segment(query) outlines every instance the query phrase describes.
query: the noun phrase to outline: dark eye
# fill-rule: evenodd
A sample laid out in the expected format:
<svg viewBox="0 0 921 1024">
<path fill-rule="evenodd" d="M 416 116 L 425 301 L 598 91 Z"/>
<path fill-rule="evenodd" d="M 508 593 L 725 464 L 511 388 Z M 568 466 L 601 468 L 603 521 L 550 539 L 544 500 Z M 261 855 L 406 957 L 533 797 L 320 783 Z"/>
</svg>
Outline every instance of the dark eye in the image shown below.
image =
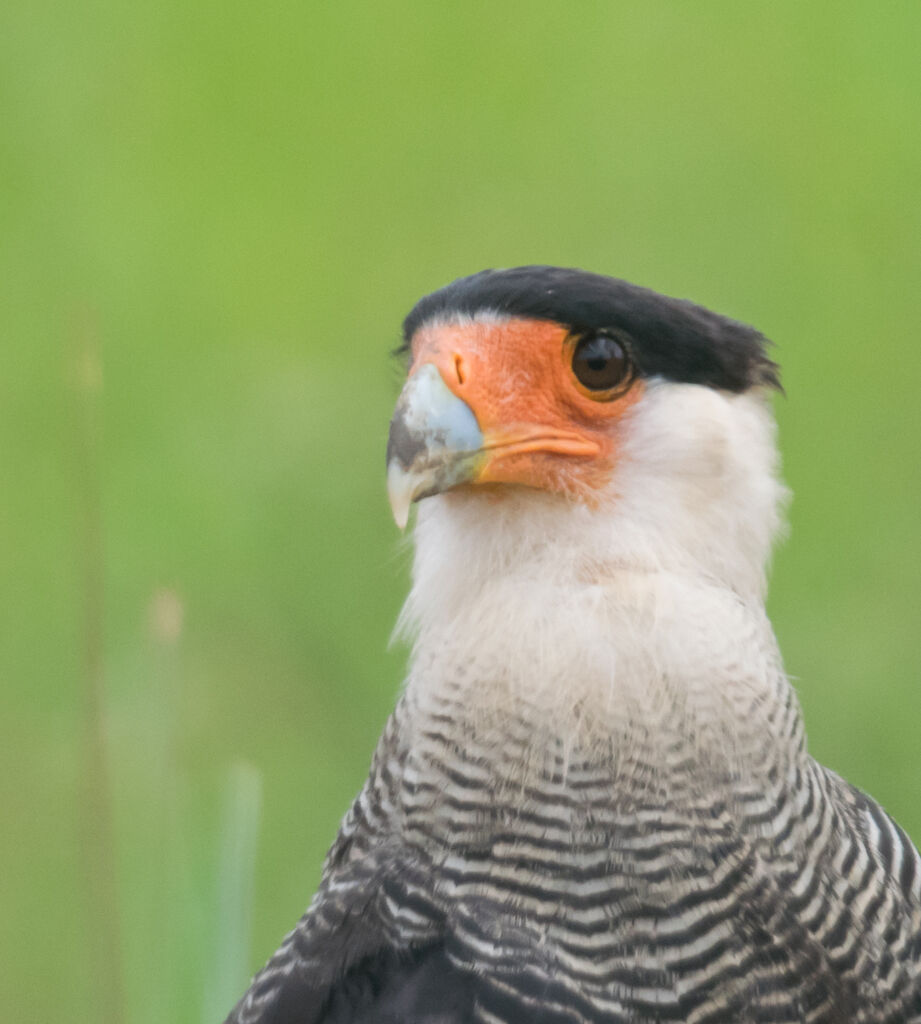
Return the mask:
<svg viewBox="0 0 921 1024">
<path fill-rule="evenodd" d="M 606 392 L 618 388 L 625 391 L 633 379 L 633 367 L 628 353 L 624 344 L 611 335 L 598 333 L 582 336 L 573 350 L 572 363 L 573 372 L 581 385 L 592 392 Z"/>
</svg>

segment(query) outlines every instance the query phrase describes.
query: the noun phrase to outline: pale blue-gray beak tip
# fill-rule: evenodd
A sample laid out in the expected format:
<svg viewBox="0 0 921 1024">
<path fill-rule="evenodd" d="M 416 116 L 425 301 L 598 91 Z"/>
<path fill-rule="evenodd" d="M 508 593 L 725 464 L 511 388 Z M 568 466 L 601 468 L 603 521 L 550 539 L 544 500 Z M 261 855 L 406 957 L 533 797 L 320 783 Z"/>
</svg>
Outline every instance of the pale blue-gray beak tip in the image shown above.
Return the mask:
<svg viewBox="0 0 921 1024">
<path fill-rule="evenodd" d="M 483 436 L 472 409 L 448 388 L 435 364 L 426 363 L 411 376 L 400 395 L 390 427 L 387 451 L 387 481 L 389 498 L 394 518 L 399 528 L 405 528 L 412 502 L 474 479 L 482 459 Z"/>
</svg>

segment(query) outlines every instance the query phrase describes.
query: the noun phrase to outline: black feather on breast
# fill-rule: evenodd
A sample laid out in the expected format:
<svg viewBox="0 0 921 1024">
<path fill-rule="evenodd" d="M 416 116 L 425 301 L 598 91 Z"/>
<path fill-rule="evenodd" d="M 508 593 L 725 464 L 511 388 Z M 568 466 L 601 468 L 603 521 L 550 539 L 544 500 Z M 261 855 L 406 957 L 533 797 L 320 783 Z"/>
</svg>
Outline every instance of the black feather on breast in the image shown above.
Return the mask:
<svg viewBox="0 0 921 1024">
<path fill-rule="evenodd" d="M 323 1024 L 467 1024 L 472 1021 L 473 991 L 473 977 L 452 965 L 440 945 L 420 952 L 409 961 L 400 961 L 388 955 L 360 964 L 349 973 L 334 993 L 326 1012 L 320 1019 Z"/>
<path fill-rule="evenodd" d="M 441 945 L 414 952 L 409 959 L 383 952 L 352 967 L 318 1005 L 318 995 L 309 982 L 296 972 L 289 975 L 282 983 L 260 1019 L 261 1024 L 468 1024 L 472 1021 L 473 977 L 452 966 Z"/>
</svg>

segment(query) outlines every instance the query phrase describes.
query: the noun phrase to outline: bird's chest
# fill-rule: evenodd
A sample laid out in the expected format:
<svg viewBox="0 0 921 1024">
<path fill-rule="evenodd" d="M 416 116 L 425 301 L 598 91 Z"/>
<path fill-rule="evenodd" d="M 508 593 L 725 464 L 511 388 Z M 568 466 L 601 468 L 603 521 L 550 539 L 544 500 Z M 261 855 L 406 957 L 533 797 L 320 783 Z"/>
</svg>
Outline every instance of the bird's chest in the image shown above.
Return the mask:
<svg viewBox="0 0 921 1024">
<path fill-rule="evenodd" d="M 617 921 L 635 922 L 645 916 L 653 929 L 657 918 L 672 914 L 674 906 L 720 874 L 739 839 L 728 824 L 720 786 L 710 785 L 705 795 L 688 767 L 655 765 L 643 757 L 583 756 L 571 749 L 524 763 L 521 747 L 511 738 L 502 750 L 445 744 L 418 748 L 406 759 L 399 789 L 401 842 L 423 863 L 427 893 L 444 908 L 474 908 L 478 918 L 525 919 L 548 936 L 573 927 L 610 931 Z"/>
<path fill-rule="evenodd" d="M 400 862 L 387 884 L 384 914 L 402 943 L 425 944 L 437 936 L 457 964 L 479 964 L 491 977 L 520 979 L 523 967 L 544 985 L 559 985 L 586 999 L 586 1019 L 619 1020 L 631 1003 L 622 999 L 620 978 L 640 979 L 651 990 L 666 986 L 655 998 L 672 999 L 688 962 L 705 964 L 735 939 L 729 900 L 753 885 L 751 853 L 723 824 L 722 809 L 712 796 L 706 806 L 691 784 L 676 777 L 667 787 L 660 773 L 611 761 L 570 759 L 565 769 L 531 770 L 511 779 L 508 762 L 493 763 L 469 746 L 420 763 L 418 752 L 407 760 L 399 788 Z"/>
<path fill-rule="evenodd" d="M 508 730 L 502 745 L 468 734 L 462 743 L 447 721 L 413 733 L 411 744 L 394 743 L 370 789 L 388 826 L 371 842 L 361 842 L 361 857 L 376 868 L 360 885 L 375 887 L 372 900 L 390 942 L 400 949 L 443 947 L 450 962 L 477 979 L 486 1006 L 493 988 L 577 1001 L 585 1021 L 658 1020 L 666 1009 L 673 1019 L 686 1019 L 693 1009 L 713 999 L 727 1019 L 763 1019 L 742 1012 L 763 996 L 770 1011 L 774 982 L 789 989 L 789 1015 L 764 1019 L 799 1020 L 797 1006 L 837 999 L 834 975 L 821 948 L 797 922 L 785 895 L 796 886 L 796 860 L 785 855 L 782 813 L 775 834 L 766 834 L 761 802 L 756 815 L 746 813 L 746 783 L 680 743 L 585 749 L 565 743 L 536 747 L 527 726 Z M 780 965 L 768 983 L 739 972 L 738 965 L 756 954 Z M 783 944 L 791 929 L 798 944 L 794 957 Z M 772 772 L 764 772 L 758 787 L 763 796 Z"/>
</svg>

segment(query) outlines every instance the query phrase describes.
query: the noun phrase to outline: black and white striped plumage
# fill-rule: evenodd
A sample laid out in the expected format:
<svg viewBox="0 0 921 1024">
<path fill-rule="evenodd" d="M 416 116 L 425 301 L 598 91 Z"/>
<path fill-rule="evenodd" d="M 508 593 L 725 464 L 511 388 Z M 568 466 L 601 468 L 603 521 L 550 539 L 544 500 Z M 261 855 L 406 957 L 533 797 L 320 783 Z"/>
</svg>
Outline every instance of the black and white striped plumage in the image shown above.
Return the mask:
<svg viewBox="0 0 921 1024">
<path fill-rule="evenodd" d="M 415 362 L 391 438 L 392 492 L 412 476 L 409 498 L 434 494 L 419 506 L 413 588 L 402 624 L 415 640 L 407 685 L 381 739 L 366 783 L 342 825 L 313 903 L 228 1019 L 235 1024 L 542 1024 L 696 1022 L 879 1024 L 921 1020 L 921 862 L 910 841 L 875 803 L 808 757 L 796 699 L 784 673 L 763 605 L 763 573 L 784 492 L 776 478 L 772 420 L 762 391 L 777 379 L 756 332 L 715 315 L 606 278 L 550 268 L 521 268 L 467 278 L 422 301 L 406 323 Z M 603 394 L 567 390 L 572 345 L 597 330 L 610 330 L 637 379 Z M 516 424 L 514 460 L 444 469 L 444 449 L 461 450 L 471 428 L 454 399 L 473 410 L 492 460 L 495 419 Z M 569 444 L 603 435 L 596 457 L 543 448 L 546 432 L 521 455 L 522 424 L 538 417 Z M 520 398 L 537 379 L 559 392 L 557 407 Z M 527 366 L 544 358 L 543 377 Z"/>
</svg>

